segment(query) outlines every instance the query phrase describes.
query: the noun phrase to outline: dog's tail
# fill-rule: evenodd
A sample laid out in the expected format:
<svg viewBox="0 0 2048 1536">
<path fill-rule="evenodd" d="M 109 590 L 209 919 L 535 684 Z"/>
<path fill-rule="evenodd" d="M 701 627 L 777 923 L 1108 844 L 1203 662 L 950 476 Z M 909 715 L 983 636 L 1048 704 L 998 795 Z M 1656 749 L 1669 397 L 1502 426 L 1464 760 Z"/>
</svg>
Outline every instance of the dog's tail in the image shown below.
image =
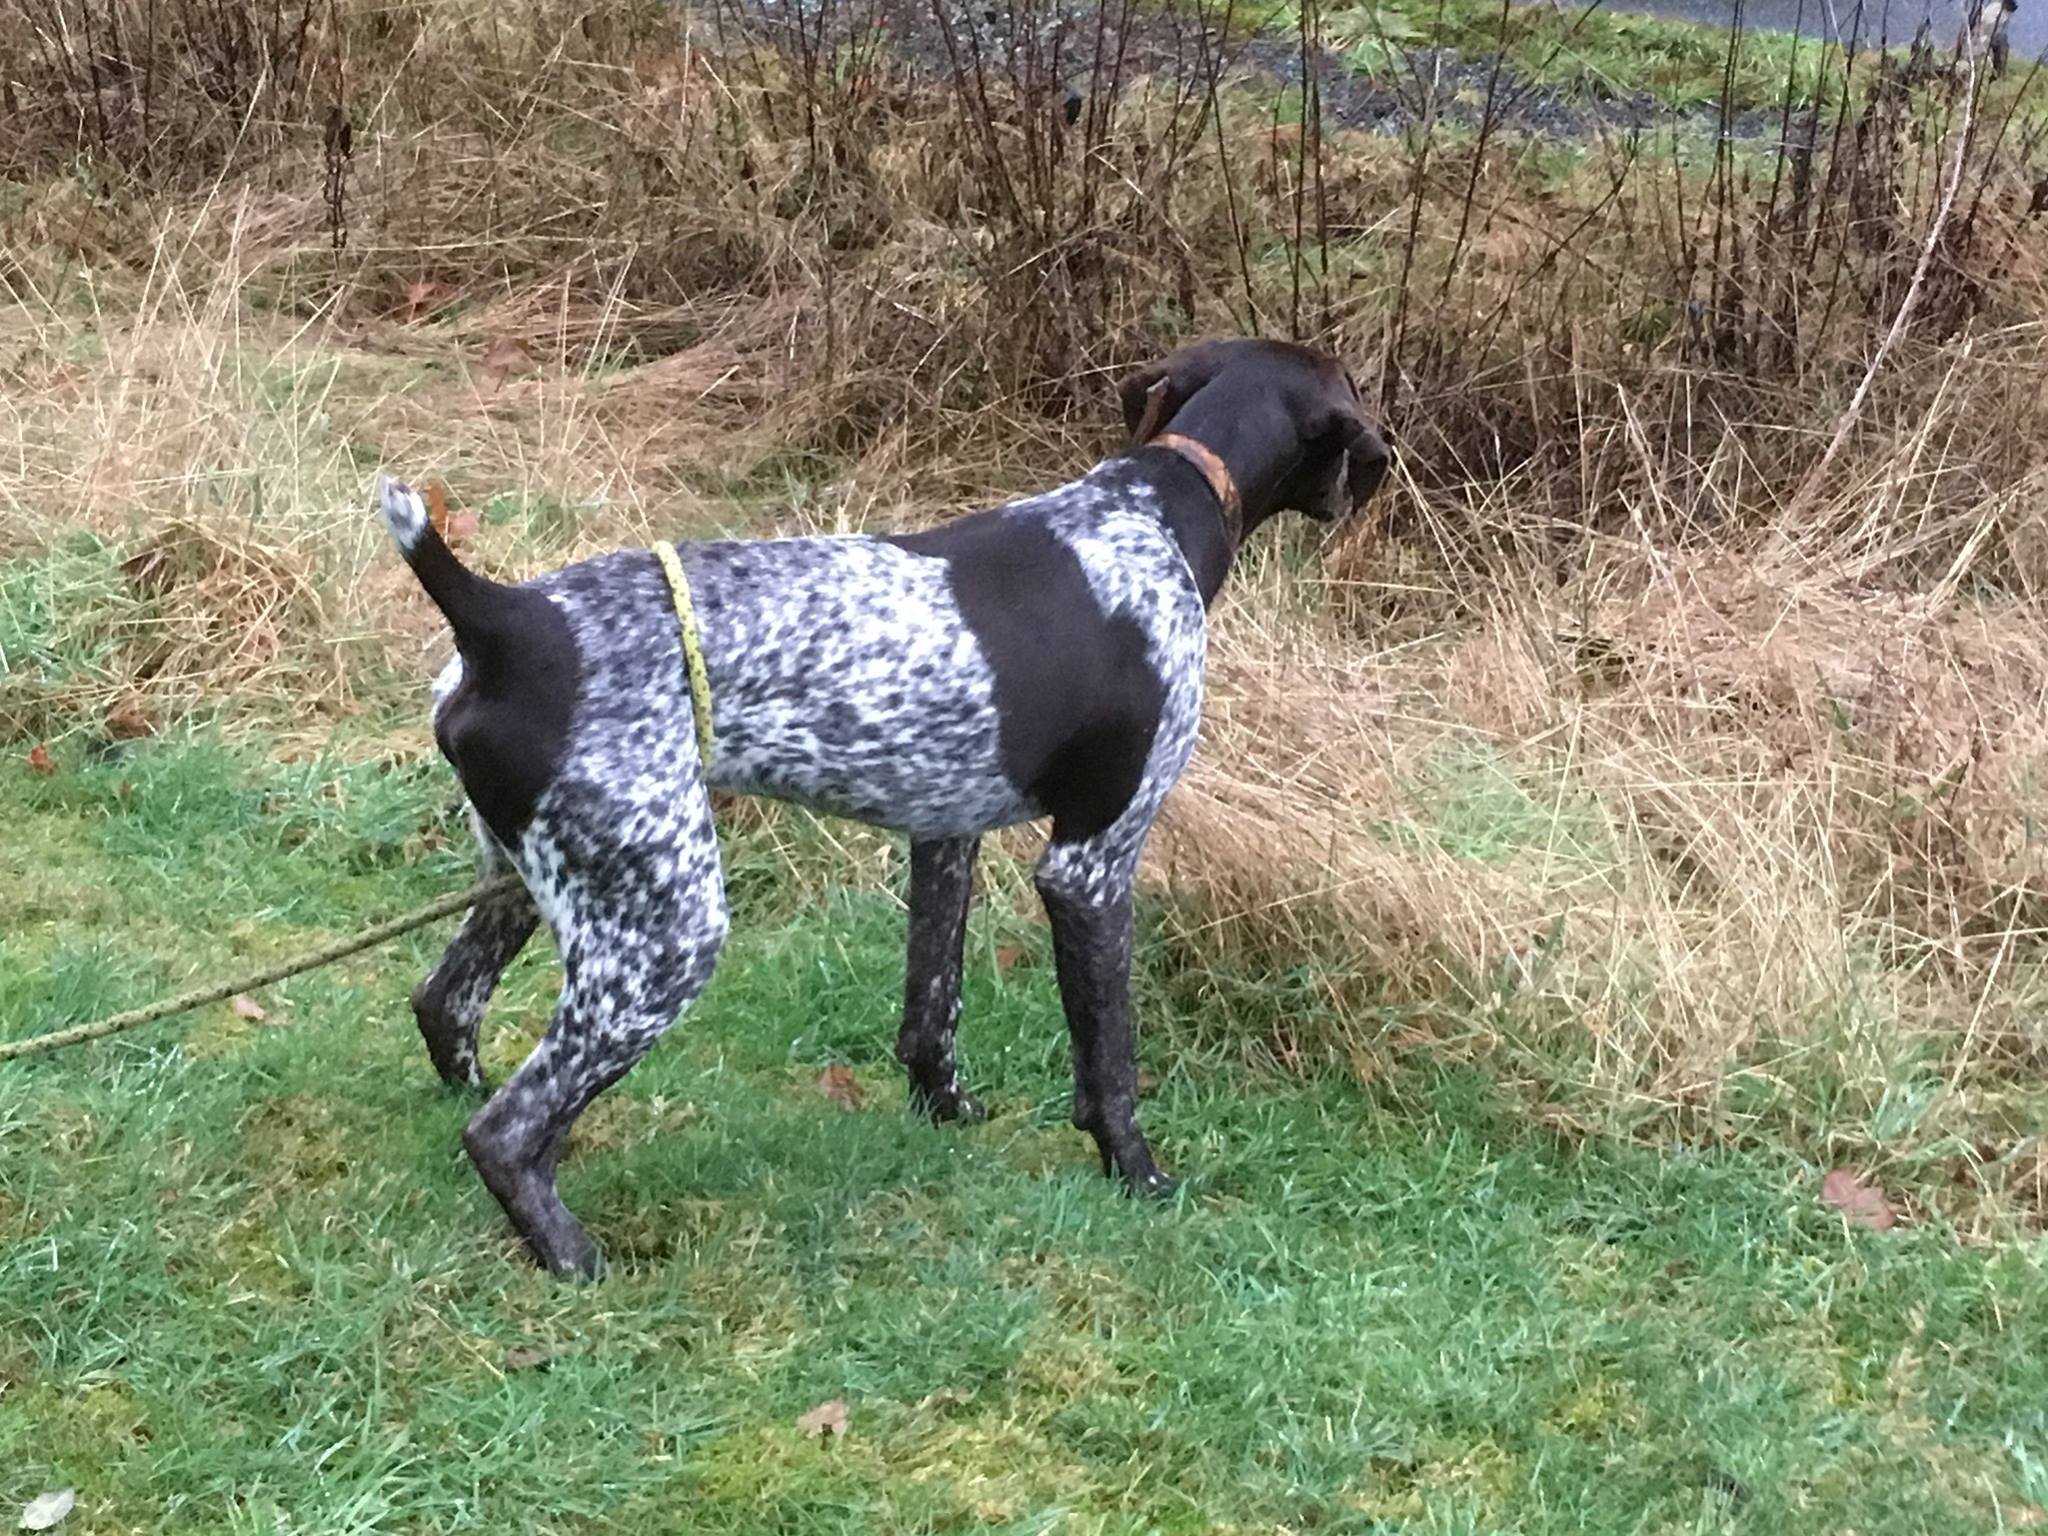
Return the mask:
<svg viewBox="0 0 2048 1536">
<path fill-rule="evenodd" d="M 491 657 L 516 621 L 515 590 L 483 576 L 462 564 L 432 523 L 422 497 L 407 484 L 387 475 L 379 480 L 379 501 L 383 518 L 401 554 L 427 594 L 449 622 L 459 651 L 471 665 Z"/>
</svg>

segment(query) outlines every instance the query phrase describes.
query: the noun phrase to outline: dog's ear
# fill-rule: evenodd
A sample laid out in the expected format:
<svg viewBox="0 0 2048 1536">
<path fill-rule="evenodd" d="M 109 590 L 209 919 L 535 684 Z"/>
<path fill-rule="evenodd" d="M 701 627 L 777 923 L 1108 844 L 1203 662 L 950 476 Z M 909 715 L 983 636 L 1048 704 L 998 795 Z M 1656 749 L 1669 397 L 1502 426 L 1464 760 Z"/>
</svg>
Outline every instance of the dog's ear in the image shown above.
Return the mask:
<svg viewBox="0 0 2048 1536">
<path fill-rule="evenodd" d="M 1390 467 L 1391 453 L 1380 431 L 1368 420 L 1360 415 L 1349 418 L 1344 429 L 1347 487 L 1353 511 L 1362 508 L 1378 490 Z"/>
<path fill-rule="evenodd" d="M 1149 364 L 1126 377 L 1118 386 L 1119 399 L 1133 445 L 1143 444 L 1166 428 L 1193 396 L 1217 377 L 1238 353 L 1230 343 L 1203 342 L 1184 345 L 1159 362 Z"/>
<path fill-rule="evenodd" d="M 1348 399 L 1333 406 L 1334 422 L 1330 428 L 1345 459 L 1343 468 L 1351 510 L 1355 512 L 1363 507 L 1378 490 L 1390 466 L 1391 454 L 1382 433 L 1365 413 L 1363 397 L 1354 376 L 1347 371 L 1342 377 Z"/>
<path fill-rule="evenodd" d="M 1133 445 L 1143 444 L 1160 431 L 1185 401 L 1185 395 L 1177 395 L 1169 364 L 1162 362 L 1149 365 L 1127 376 L 1118 386 L 1119 401 Z"/>
</svg>

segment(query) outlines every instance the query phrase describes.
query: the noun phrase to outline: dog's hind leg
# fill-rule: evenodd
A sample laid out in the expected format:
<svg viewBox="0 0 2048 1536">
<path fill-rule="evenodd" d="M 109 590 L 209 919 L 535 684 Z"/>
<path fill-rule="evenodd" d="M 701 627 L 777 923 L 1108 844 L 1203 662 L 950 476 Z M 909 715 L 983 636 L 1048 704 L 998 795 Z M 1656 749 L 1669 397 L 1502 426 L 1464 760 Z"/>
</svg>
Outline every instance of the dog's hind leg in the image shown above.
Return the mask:
<svg viewBox="0 0 2048 1536">
<path fill-rule="evenodd" d="M 438 964 L 414 991 L 411 1002 L 418 1026 L 439 1076 L 452 1087 L 480 1087 L 483 1083 L 476 1050 L 480 1020 L 505 968 L 524 946 L 538 923 L 538 912 L 527 890 L 516 887 L 481 900 L 469 910 Z M 480 876 L 489 879 L 511 868 L 496 840 L 479 826 Z"/>
<path fill-rule="evenodd" d="M 643 1056 L 707 985 L 728 929 L 728 912 L 706 793 L 699 779 L 669 787 L 650 776 L 628 786 L 624 798 L 585 785 L 557 784 L 522 844 L 519 861 L 555 934 L 566 974 L 553 1021 L 529 1058 L 468 1124 L 464 1145 L 485 1183 L 540 1263 L 558 1274 L 590 1276 L 597 1271 L 598 1249 L 557 1195 L 554 1172 L 568 1131 L 583 1111 Z"/>
<path fill-rule="evenodd" d="M 956 1046 L 965 935 L 978 838 L 915 840 L 910 845 L 909 913 L 903 1018 L 895 1055 L 909 1073 L 911 1106 L 937 1122 L 985 1119 L 985 1107 L 960 1088 L 957 1075 Z"/>
</svg>

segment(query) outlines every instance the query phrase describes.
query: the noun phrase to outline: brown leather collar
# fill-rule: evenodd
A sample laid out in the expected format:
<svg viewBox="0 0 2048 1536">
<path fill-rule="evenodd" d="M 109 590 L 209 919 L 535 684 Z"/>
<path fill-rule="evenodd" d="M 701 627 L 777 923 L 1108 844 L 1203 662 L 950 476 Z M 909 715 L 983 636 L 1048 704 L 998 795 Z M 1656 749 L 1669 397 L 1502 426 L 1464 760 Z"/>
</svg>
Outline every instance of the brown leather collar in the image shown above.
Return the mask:
<svg viewBox="0 0 2048 1536">
<path fill-rule="evenodd" d="M 1226 528 L 1234 545 L 1239 537 L 1241 499 L 1233 478 L 1221 458 L 1207 446 L 1182 434 L 1167 432 L 1151 438 L 1144 446 L 1165 448 L 1180 455 L 1201 473 L 1219 502 Z"/>
</svg>

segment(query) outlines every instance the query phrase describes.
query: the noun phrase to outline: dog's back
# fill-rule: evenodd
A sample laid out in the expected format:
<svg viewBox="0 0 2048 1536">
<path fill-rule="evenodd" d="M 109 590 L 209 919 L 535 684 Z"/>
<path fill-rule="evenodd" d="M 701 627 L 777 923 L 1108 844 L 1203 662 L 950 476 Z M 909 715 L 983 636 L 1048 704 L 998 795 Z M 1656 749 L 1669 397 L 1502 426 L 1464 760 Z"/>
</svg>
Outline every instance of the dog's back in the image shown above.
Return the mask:
<svg viewBox="0 0 2048 1536">
<path fill-rule="evenodd" d="M 1083 835 L 1112 820 L 1138 786 L 1165 694 L 1199 658 L 1201 605 L 1183 560 L 1138 486 L 1083 482 L 903 537 L 831 536 L 689 543 L 678 550 L 700 624 L 715 736 L 705 779 L 717 788 L 793 801 L 918 837 L 964 836 L 1050 814 Z M 440 688 L 435 734 L 488 824 L 508 843 L 549 780 L 626 784 L 694 732 L 677 611 L 659 561 L 641 550 L 599 556 L 507 587 L 464 569 L 430 528 L 408 522 L 403 497 L 391 519 L 401 547 L 453 627 L 464 666 Z"/>
<path fill-rule="evenodd" d="M 877 538 L 851 536 L 693 543 L 678 549 L 699 621 L 713 707 L 714 746 L 705 777 L 717 788 L 801 802 L 876 825 L 931 837 L 1015 822 L 1037 814 L 1003 774 L 992 670 L 961 620 L 944 565 Z M 527 588 L 553 599 L 583 657 L 587 684 L 577 712 L 566 773 L 629 773 L 650 729 L 691 731 L 677 613 L 657 560 L 643 553 L 623 551 L 538 577 Z M 667 696 L 667 708 L 650 709 L 650 693 Z"/>
</svg>

